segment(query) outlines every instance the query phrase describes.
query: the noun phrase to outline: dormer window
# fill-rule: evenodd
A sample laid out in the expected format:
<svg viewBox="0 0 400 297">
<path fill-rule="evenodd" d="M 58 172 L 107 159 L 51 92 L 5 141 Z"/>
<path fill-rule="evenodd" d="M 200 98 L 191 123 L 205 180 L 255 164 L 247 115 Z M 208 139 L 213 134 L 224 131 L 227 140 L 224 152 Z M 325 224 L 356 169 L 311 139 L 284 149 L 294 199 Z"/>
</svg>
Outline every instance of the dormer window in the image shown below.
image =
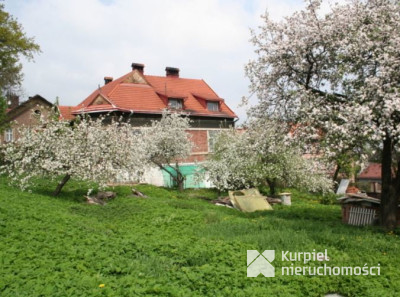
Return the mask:
<svg viewBox="0 0 400 297">
<path fill-rule="evenodd" d="M 209 101 L 207 101 L 207 110 L 212 111 L 219 111 L 219 102 Z"/>
<path fill-rule="evenodd" d="M 183 107 L 183 100 L 181 99 L 173 98 L 169 98 L 168 101 L 168 107 L 172 109 L 182 109 Z"/>
</svg>

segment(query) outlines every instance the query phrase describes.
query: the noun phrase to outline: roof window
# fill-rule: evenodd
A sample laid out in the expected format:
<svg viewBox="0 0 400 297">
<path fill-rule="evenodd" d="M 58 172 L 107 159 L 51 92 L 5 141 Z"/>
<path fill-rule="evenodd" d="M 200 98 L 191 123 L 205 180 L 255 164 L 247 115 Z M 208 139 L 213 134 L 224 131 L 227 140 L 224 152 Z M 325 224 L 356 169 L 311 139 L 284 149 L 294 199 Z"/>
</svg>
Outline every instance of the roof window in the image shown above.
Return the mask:
<svg viewBox="0 0 400 297">
<path fill-rule="evenodd" d="M 172 109 L 182 109 L 183 107 L 183 100 L 181 99 L 173 98 L 169 98 L 168 101 L 168 107 Z"/>
<path fill-rule="evenodd" d="M 207 101 L 207 110 L 212 111 L 219 111 L 219 102 L 209 101 Z"/>
</svg>

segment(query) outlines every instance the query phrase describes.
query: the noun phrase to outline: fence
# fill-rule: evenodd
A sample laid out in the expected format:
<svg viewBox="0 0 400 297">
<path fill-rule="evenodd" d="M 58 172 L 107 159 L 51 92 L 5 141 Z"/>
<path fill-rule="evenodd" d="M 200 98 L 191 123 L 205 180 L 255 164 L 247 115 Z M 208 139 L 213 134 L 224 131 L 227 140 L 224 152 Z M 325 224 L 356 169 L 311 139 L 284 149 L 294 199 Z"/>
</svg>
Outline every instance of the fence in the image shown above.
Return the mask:
<svg viewBox="0 0 400 297">
<path fill-rule="evenodd" d="M 376 215 L 376 210 L 374 209 L 368 208 L 354 207 L 350 207 L 349 215 L 348 224 L 352 225 L 359 226 L 371 225 L 373 222 Z"/>
</svg>

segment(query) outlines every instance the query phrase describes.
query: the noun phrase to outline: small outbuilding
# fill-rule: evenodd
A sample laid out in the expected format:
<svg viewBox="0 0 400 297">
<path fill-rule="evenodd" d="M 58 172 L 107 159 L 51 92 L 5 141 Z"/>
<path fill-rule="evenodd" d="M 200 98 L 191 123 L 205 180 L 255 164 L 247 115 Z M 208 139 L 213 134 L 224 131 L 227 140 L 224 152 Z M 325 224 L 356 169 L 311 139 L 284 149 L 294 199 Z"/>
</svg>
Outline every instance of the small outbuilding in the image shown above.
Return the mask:
<svg viewBox="0 0 400 297">
<path fill-rule="evenodd" d="M 381 200 L 377 198 L 371 197 L 366 194 L 356 193 L 347 193 L 346 196 L 338 199 L 339 202 L 342 206 L 342 222 L 351 225 L 359 226 L 363 226 L 377 224 L 379 220 Z M 400 225 L 400 204 L 398 207 L 398 220 L 397 224 Z"/>
</svg>

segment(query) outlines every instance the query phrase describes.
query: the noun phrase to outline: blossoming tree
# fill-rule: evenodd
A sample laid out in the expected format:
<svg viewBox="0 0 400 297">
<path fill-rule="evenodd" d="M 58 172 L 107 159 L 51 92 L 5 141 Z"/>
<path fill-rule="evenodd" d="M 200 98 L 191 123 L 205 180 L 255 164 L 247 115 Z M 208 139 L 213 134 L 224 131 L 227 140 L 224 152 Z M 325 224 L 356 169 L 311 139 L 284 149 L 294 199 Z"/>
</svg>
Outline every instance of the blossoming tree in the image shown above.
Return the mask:
<svg viewBox="0 0 400 297">
<path fill-rule="evenodd" d="M 3 150 L 5 163 L 1 170 L 9 175 L 12 181 L 24 188 L 28 186 L 33 177 L 42 176 L 53 179 L 63 176 L 53 195 L 58 195 L 63 187 L 71 177 L 84 180 L 97 182 L 103 188 L 107 182 L 114 180 L 124 171 L 137 174 L 138 179 L 146 163 L 143 143 L 138 135 L 134 134 L 132 128 L 129 124 L 115 121 L 104 125 L 102 119 L 93 120 L 89 118 L 83 118 L 72 124 L 68 122 L 56 121 L 51 121 L 34 128 L 21 130 L 21 137 L 15 142 L 6 145 Z"/>
<path fill-rule="evenodd" d="M 332 154 L 359 146 L 361 155 L 366 142 L 381 148 L 382 176 L 381 223 L 388 228 L 394 228 L 396 221 L 397 206 L 400 194 L 399 148 L 400 128 L 400 25 L 400 3 L 395 0 L 354 0 L 344 5 L 334 5 L 326 15 L 320 12 L 321 0 L 309 0 L 306 9 L 299 11 L 279 22 L 274 22 L 266 14 L 263 24 L 258 32 L 253 32 L 253 40 L 258 58 L 247 65 L 246 72 L 251 81 L 251 90 L 256 92 L 259 102 L 252 112 L 258 115 L 267 114 L 303 124 L 309 131 L 308 135 L 312 135 L 318 130 L 323 132 L 321 137 L 326 144 L 325 154 Z"/>
<path fill-rule="evenodd" d="M 324 165 L 316 159 L 304 158 L 302 152 L 302 148 L 296 139 L 291 137 L 289 126 L 275 121 L 263 120 L 256 120 L 251 122 L 247 130 L 242 132 L 232 129 L 219 135 L 214 149 L 214 153 L 211 157 L 203 166 L 213 184 L 220 190 L 247 188 L 266 184 L 270 187 L 271 194 L 275 194 L 276 184 L 306 189 L 314 192 L 318 191 L 329 192 L 332 188 L 332 181 L 328 178 Z"/>
<path fill-rule="evenodd" d="M 180 165 L 183 159 L 187 158 L 190 154 L 193 146 L 190 136 L 186 131 L 190 126 L 190 121 L 188 117 L 178 113 L 170 113 L 164 112 L 161 121 L 154 121 L 148 129 L 143 129 L 143 134 L 146 145 L 147 160 L 168 174 L 176 184 L 179 190 L 183 190 L 184 186 L 185 177 L 182 173 Z"/>
</svg>

